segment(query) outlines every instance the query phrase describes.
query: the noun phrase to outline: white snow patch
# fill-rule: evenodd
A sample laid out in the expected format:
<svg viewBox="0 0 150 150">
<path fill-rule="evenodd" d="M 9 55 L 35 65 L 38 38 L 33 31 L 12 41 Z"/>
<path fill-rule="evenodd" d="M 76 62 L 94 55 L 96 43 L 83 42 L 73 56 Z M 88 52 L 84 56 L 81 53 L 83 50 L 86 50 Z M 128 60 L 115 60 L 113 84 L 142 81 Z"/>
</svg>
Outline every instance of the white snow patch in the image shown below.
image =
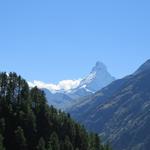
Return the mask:
<svg viewBox="0 0 150 150">
<path fill-rule="evenodd" d="M 40 81 L 35 80 L 32 82 L 28 82 L 29 86 L 32 87 L 37 86 L 37 87 L 42 89 L 44 88 L 49 90 L 53 92 L 62 91 L 66 91 L 71 90 L 78 87 L 80 83 L 81 79 L 77 79 L 79 80 L 63 80 L 61 81 L 57 84 L 47 83 Z"/>
</svg>

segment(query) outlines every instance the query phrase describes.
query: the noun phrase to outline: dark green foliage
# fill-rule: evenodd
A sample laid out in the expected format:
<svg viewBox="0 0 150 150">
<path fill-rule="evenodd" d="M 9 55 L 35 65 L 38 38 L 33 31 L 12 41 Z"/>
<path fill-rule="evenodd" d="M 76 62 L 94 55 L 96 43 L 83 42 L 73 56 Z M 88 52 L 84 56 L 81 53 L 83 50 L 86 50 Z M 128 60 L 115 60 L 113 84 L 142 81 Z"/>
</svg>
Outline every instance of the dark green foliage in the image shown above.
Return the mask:
<svg viewBox="0 0 150 150">
<path fill-rule="evenodd" d="M 3 137 L 0 133 L 0 150 L 5 150 L 4 146 L 3 145 Z"/>
<path fill-rule="evenodd" d="M 5 120 L 6 119 L 2 118 L 0 120 L 0 133 L 4 134 L 5 130 Z"/>
<path fill-rule="evenodd" d="M 65 139 L 65 141 L 62 146 L 62 149 L 65 150 L 73 150 L 73 146 L 71 142 L 70 141 L 69 137 L 67 136 Z"/>
<path fill-rule="evenodd" d="M 60 148 L 58 136 L 54 131 L 51 135 L 50 139 L 48 144 L 51 146 L 52 150 L 60 150 Z"/>
<path fill-rule="evenodd" d="M 90 149 L 94 150 L 98 150 L 102 148 L 101 147 L 98 135 L 96 134 L 91 134 L 89 135 L 90 143 L 90 147 L 91 145 Z"/>
<path fill-rule="evenodd" d="M 41 137 L 39 140 L 38 147 L 37 145 L 37 150 L 46 150 L 45 146 L 45 142 L 43 138 Z"/>
<path fill-rule="evenodd" d="M 21 150 L 27 150 L 26 138 L 25 138 L 23 129 L 21 127 L 17 127 L 17 128 L 14 133 L 15 135 L 15 141 L 16 145 L 15 143 L 16 149 Z"/>
<path fill-rule="evenodd" d="M 52 150 L 52 146 L 50 140 L 48 143 L 47 150 Z"/>
<path fill-rule="evenodd" d="M 74 122 L 70 117 L 70 115 L 60 111 L 61 110 L 57 111 L 53 106 L 48 106 L 45 96 L 44 92 L 40 90 L 36 87 L 30 90 L 25 80 L 13 73 L 6 75 L 6 73 L 0 73 L 0 150 L 4 150 L 5 147 L 8 150 L 68 150 L 105 150 L 105 146 L 100 143 L 99 138 L 96 134 L 90 134 L 86 131 L 84 127 Z"/>
</svg>

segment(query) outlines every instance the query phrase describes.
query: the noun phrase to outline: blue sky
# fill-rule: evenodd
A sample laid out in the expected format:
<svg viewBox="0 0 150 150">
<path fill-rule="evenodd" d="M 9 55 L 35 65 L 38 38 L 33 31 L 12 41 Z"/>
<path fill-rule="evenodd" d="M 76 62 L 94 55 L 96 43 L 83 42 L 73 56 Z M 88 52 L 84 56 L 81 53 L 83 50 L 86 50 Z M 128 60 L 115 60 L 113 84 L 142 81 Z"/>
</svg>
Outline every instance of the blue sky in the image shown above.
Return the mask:
<svg viewBox="0 0 150 150">
<path fill-rule="evenodd" d="M 0 61 L 0 71 L 14 71 L 21 75 L 28 80 L 41 80 L 45 82 L 57 82 L 64 79 L 77 79 L 87 74 L 91 69 L 97 60 L 104 62 L 107 66 L 110 73 L 116 77 L 119 78 L 131 73 L 141 64 L 145 61 L 150 58 L 150 1 L 146 0 L 102 0 L 74 0 L 54 0 L 56 1 L 48 0 L 4 0 L 0 2 L 0 52 L 1 56 Z"/>
</svg>

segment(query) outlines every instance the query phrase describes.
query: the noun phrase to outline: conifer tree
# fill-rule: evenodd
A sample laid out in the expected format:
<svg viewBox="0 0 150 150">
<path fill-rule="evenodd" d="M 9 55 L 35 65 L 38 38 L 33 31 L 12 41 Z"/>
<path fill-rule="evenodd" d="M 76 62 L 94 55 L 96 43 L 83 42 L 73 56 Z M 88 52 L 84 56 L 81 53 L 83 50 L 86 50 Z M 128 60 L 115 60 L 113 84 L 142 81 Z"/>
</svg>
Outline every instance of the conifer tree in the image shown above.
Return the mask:
<svg viewBox="0 0 150 150">
<path fill-rule="evenodd" d="M 73 150 L 73 146 L 71 142 L 70 141 L 69 137 L 67 136 L 66 136 L 63 146 L 63 150 Z"/>
<path fill-rule="evenodd" d="M 17 129 L 15 131 L 15 135 L 16 145 L 16 149 L 19 150 L 27 150 L 27 147 L 26 138 L 25 138 L 23 129 L 21 127 L 17 127 Z"/>
<path fill-rule="evenodd" d="M 52 148 L 52 150 L 60 150 L 60 148 L 58 136 L 56 133 L 57 132 L 53 132 L 51 135 L 49 142 Z"/>
</svg>

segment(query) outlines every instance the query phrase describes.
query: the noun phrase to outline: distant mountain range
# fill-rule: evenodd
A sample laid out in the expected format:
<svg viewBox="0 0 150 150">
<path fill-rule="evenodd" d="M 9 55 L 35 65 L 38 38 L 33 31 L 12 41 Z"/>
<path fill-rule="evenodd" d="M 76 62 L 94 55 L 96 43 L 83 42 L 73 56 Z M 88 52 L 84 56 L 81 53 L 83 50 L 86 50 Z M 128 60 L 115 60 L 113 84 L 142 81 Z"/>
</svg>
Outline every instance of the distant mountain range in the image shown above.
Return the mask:
<svg viewBox="0 0 150 150">
<path fill-rule="evenodd" d="M 47 84 L 40 81 L 37 81 L 33 83 L 29 82 L 28 82 L 31 87 L 34 86 L 36 86 L 44 90 L 46 94 L 47 99 L 49 104 L 61 109 L 65 109 L 72 106 L 72 105 L 76 103 L 76 99 L 80 99 L 82 97 L 87 96 L 92 94 L 111 83 L 111 82 L 115 80 L 116 79 L 112 76 L 110 74 L 107 70 L 106 66 L 102 63 L 101 62 L 97 62 L 90 73 L 85 77 L 81 79 L 77 80 L 66 80 L 59 82 L 60 83 L 56 85 L 52 84 Z"/>
<path fill-rule="evenodd" d="M 103 136 L 105 141 L 109 141 L 112 145 L 115 150 L 150 150 L 150 59 L 143 64 L 139 69 L 132 74 L 121 79 L 113 81 L 113 82 L 99 91 L 95 93 L 85 97 L 80 98 L 71 108 L 67 110 L 77 120 L 85 125 L 88 129 L 98 133 Z"/>
</svg>

